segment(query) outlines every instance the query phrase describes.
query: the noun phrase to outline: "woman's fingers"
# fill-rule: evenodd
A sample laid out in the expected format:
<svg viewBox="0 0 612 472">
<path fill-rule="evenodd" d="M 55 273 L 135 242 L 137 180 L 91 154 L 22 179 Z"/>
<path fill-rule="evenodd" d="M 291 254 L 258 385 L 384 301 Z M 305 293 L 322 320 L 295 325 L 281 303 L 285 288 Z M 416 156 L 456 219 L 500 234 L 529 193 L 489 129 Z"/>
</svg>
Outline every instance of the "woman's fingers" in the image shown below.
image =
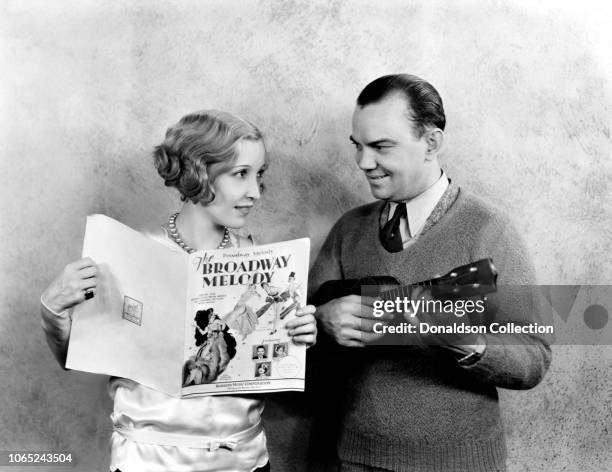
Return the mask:
<svg viewBox="0 0 612 472">
<path fill-rule="evenodd" d="M 308 305 L 300 307 L 296 310 L 296 318 L 292 319 L 285 324 L 285 328 L 289 330 L 294 329 L 301 326 L 308 325 L 313 325 L 314 331 L 310 332 L 316 332 L 316 320 L 314 315 L 316 308 L 312 305 Z"/>
<path fill-rule="evenodd" d="M 80 259 L 69 264 L 65 267 L 67 268 L 75 270 L 79 270 L 84 269 L 90 267 L 95 267 L 96 263 L 90 258 L 89 257 L 85 257 L 85 258 Z"/>
<path fill-rule="evenodd" d="M 97 266 L 93 265 L 95 266 L 89 266 L 78 270 L 78 275 L 83 279 L 84 279 L 97 276 L 98 271 Z"/>
<path fill-rule="evenodd" d="M 314 316 L 315 307 L 311 305 L 307 305 L 297 310 L 297 317 L 287 322 L 285 326 L 288 330 L 288 334 L 292 337 L 292 341 L 297 344 L 304 344 L 311 346 L 315 344 L 317 332 L 316 320 Z"/>
<path fill-rule="evenodd" d="M 313 314 L 304 314 L 297 318 L 292 319 L 285 324 L 285 328 L 289 330 L 297 328 L 303 326 L 307 326 L 312 325 L 316 330 L 316 320 Z"/>
<path fill-rule="evenodd" d="M 299 335 L 292 337 L 292 341 L 296 344 L 305 344 L 309 346 L 311 346 L 315 344 L 316 340 L 316 336 L 313 334 L 301 334 L 303 335 Z"/>
<path fill-rule="evenodd" d="M 290 327 L 288 322 L 287 324 L 288 332 L 289 336 L 293 336 L 303 334 L 316 333 L 317 329 L 314 317 L 312 317 L 312 321 L 307 323 Z"/>
<path fill-rule="evenodd" d="M 97 266 L 91 258 L 84 258 L 67 265 L 54 281 L 50 284 L 44 292 L 41 298 L 47 307 L 57 313 L 60 313 L 69 308 L 75 305 L 93 297 L 97 283 Z"/>
<path fill-rule="evenodd" d="M 309 314 L 314 314 L 317 308 L 313 305 L 307 305 L 305 306 L 299 307 L 296 311 L 296 315 L 299 317 Z"/>
<path fill-rule="evenodd" d="M 87 291 L 91 289 L 95 289 L 97 286 L 97 278 L 93 277 L 86 279 L 81 282 L 81 290 L 86 291 Z"/>
</svg>

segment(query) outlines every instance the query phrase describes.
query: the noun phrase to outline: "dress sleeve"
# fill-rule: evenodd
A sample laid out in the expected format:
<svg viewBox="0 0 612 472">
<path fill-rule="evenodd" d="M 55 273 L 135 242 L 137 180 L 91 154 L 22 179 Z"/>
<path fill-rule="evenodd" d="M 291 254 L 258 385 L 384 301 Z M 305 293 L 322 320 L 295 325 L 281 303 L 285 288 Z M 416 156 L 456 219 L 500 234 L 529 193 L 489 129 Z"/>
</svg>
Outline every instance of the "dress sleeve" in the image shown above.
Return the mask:
<svg viewBox="0 0 612 472">
<path fill-rule="evenodd" d="M 70 311 L 72 310 L 67 310 L 61 314 L 57 314 L 53 312 L 45 305 L 41 298 L 41 325 L 44 332 L 47 343 L 60 366 L 65 369 L 65 366 L 72 321 Z"/>
</svg>

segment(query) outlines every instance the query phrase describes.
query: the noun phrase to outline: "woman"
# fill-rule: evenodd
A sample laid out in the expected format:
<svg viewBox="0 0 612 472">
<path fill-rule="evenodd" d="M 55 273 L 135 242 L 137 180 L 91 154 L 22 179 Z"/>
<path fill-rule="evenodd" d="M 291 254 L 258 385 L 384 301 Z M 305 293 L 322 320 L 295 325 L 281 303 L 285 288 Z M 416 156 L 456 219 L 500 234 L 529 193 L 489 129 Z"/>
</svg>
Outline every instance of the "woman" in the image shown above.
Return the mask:
<svg viewBox="0 0 612 472">
<path fill-rule="evenodd" d="M 279 344 L 275 345 L 274 352 L 274 357 L 279 358 L 285 357 L 287 356 L 286 347 L 284 343 Z"/>
<path fill-rule="evenodd" d="M 183 399 L 171 397 L 127 379 L 110 378 L 109 391 L 114 401 L 113 421 L 114 429 L 111 439 L 111 469 L 124 472 L 143 471 L 269 471 L 269 466 L 265 435 L 260 421 L 263 405 L 262 397 L 218 396 L 205 396 Z M 189 253 L 197 250 L 253 245 L 252 238 L 239 235 L 230 230 L 243 227 L 253 206 L 260 198 L 262 176 L 266 167 L 264 146 L 261 133 L 254 125 L 229 113 L 209 110 L 187 115 L 167 131 L 165 141 L 154 149 L 154 163 L 165 184 L 178 190 L 184 203 L 180 211 L 170 217 L 158 239 L 168 247 Z M 71 324 L 69 309 L 95 293 L 97 268 L 93 260 L 85 258 L 68 265 L 41 295 L 43 328 L 52 351 L 62 366 L 65 362 Z M 297 317 L 286 324 L 294 343 L 314 344 L 317 335 L 312 305 L 299 309 Z"/>
<path fill-rule="evenodd" d="M 270 374 L 269 369 L 270 371 L 270 366 L 269 368 L 270 363 L 268 362 L 265 362 L 257 364 L 256 373 L 255 377 L 262 377 L 269 376 Z"/>
</svg>

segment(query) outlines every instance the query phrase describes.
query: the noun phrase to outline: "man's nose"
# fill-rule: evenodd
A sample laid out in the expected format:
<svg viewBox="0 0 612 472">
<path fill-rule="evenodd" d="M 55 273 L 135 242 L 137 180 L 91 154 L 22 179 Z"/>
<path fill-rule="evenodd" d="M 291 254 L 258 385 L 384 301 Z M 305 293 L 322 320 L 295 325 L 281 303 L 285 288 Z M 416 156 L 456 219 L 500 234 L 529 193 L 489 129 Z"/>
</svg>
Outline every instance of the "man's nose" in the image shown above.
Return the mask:
<svg viewBox="0 0 612 472">
<path fill-rule="evenodd" d="M 377 163 L 374 157 L 372 152 L 366 148 L 359 150 L 356 154 L 356 160 L 358 165 L 361 170 L 372 170 L 377 167 Z"/>
</svg>

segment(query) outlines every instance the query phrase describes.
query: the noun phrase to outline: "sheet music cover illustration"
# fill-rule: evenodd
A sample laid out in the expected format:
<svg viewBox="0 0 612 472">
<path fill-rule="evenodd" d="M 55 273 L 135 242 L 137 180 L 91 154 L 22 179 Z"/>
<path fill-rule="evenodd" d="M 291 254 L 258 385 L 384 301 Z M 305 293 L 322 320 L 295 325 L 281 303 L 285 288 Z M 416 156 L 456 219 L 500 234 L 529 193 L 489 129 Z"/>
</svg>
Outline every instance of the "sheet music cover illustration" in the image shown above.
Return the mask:
<svg viewBox="0 0 612 472">
<path fill-rule="evenodd" d="M 74 311 L 66 368 L 127 378 L 174 396 L 186 396 L 235 393 L 239 394 L 304 389 L 305 365 L 305 346 L 293 344 L 283 325 L 295 315 L 298 307 L 305 303 L 309 260 L 309 242 L 307 238 L 265 245 L 200 251 L 189 254 L 174 250 L 104 215 L 88 216 L 83 253 L 97 262 L 99 271 L 96 296 L 77 306 Z"/>
<path fill-rule="evenodd" d="M 184 396 L 221 389 L 228 391 L 264 388 L 268 391 L 282 390 L 303 385 L 305 348 L 293 344 L 283 327 L 304 300 L 307 278 L 308 248 L 306 239 L 270 245 L 229 250 L 205 251 L 191 255 L 187 307 L 185 334 L 186 343 L 185 360 L 182 371 Z M 275 351 L 280 345 L 285 352 L 281 355 Z"/>
</svg>

